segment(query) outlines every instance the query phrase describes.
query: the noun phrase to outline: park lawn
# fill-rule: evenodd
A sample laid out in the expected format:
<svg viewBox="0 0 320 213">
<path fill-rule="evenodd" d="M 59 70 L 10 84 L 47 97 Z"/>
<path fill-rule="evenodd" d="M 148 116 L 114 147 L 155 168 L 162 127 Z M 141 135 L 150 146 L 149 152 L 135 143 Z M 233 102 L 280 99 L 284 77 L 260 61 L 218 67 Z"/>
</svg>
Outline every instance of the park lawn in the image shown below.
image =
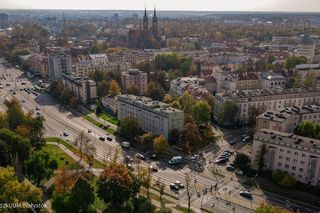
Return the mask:
<svg viewBox="0 0 320 213">
<path fill-rule="evenodd" d="M 116 130 L 112 129 L 113 128 L 108 128 L 108 127 L 102 124 L 91 117 L 89 116 L 91 115 L 84 115 L 83 118 L 88 121 L 95 125 L 96 126 L 100 128 L 113 135 L 115 134 Z"/>
<path fill-rule="evenodd" d="M 115 125 L 118 125 L 119 121 L 115 118 L 105 113 L 101 113 L 100 115 L 99 113 L 99 117 L 108 122 Z"/>
<path fill-rule="evenodd" d="M 60 138 L 53 137 L 49 137 L 45 139 L 47 140 L 45 141 L 50 142 L 58 142 L 62 144 L 70 150 L 76 155 L 79 157 L 80 157 L 80 153 L 78 149 Z M 93 168 L 103 169 L 105 168 L 105 164 L 95 159 L 93 161 Z M 83 153 L 83 158 L 82 158 L 87 164 L 88 162 L 86 155 L 86 154 Z"/>
<path fill-rule="evenodd" d="M 73 159 L 57 146 L 56 145 L 48 144 L 47 145 L 43 147 L 43 150 L 48 153 L 50 157 L 52 160 L 56 160 L 58 164 L 58 169 L 60 169 L 64 167 L 71 170 L 73 169 L 77 169 L 81 167 L 77 162 Z"/>
</svg>

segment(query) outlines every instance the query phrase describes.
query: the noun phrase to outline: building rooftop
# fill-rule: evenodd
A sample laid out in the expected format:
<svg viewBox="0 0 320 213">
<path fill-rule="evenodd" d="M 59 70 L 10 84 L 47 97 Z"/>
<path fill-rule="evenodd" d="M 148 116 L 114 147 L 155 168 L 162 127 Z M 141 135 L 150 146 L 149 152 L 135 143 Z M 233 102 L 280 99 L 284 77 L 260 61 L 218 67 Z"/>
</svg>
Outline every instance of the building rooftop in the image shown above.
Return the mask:
<svg viewBox="0 0 320 213">
<path fill-rule="evenodd" d="M 218 93 L 215 95 L 218 96 L 233 98 L 247 98 L 249 102 L 249 99 L 254 97 L 269 96 L 279 95 L 294 94 L 305 93 L 316 92 L 320 92 L 320 89 L 318 88 L 275 88 L 271 89 L 266 89 L 246 90 L 232 92 Z"/>
<path fill-rule="evenodd" d="M 298 106 L 291 107 L 287 107 L 282 109 L 278 111 L 267 111 L 264 113 L 258 116 L 257 118 L 261 119 L 272 120 L 282 122 L 285 120 L 286 120 L 292 116 L 297 115 L 309 114 L 314 113 L 320 113 L 320 105 L 307 105 L 309 106 L 297 107 Z"/>
<path fill-rule="evenodd" d="M 129 94 L 118 95 L 118 100 L 130 103 L 138 107 L 144 108 L 150 110 L 163 114 L 176 113 L 183 113 L 183 111 L 181 110 L 170 107 L 168 104 L 162 102 L 156 101 L 154 101 L 150 98 L 142 96 L 137 96 Z"/>
<path fill-rule="evenodd" d="M 93 83 L 94 81 L 89 79 L 87 76 L 79 74 L 64 74 L 63 77 L 67 79 L 76 83 L 80 83 L 84 81 L 91 82 Z"/>
<path fill-rule="evenodd" d="M 268 73 L 262 73 L 261 76 L 263 80 L 270 80 L 268 81 L 275 80 L 283 80 L 287 79 L 283 76 L 279 74 L 277 74 L 270 72 L 266 72 Z"/>
<path fill-rule="evenodd" d="M 297 70 L 307 70 L 314 69 L 318 69 L 320 68 L 320 64 L 300 64 L 295 67 Z"/>
<path fill-rule="evenodd" d="M 254 136 L 254 140 L 262 141 L 268 143 L 276 144 L 297 149 L 304 150 L 308 152 L 314 152 L 320 154 L 320 140 L 304 137 L 300 136 L 290 133 L 280 132 L 272 130 L 266 129 L 261 129 L 260 131 L 256 132 Z"/>
</svg>

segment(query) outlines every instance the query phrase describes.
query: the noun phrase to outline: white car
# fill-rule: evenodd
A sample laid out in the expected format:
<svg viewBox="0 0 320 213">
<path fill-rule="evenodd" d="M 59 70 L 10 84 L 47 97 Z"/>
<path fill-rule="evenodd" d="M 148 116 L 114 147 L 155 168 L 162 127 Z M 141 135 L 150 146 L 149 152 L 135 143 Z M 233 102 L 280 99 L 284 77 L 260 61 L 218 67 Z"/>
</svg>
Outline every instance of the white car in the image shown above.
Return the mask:
<svg viewBox="0 0 320 213">
<path fill-rule="evenodd" d="M 178 186 L 180 188 L 184 188 L 184 184 L 179 181 L 175 181 L 174 184 Z"/>
<path fill-rule="evenodd" d="M 121 145 L 122 147 L 126 148 L 130 148 L 130 143 L 125 141 L 126 142 L 122 142 Z"/>
</svg>

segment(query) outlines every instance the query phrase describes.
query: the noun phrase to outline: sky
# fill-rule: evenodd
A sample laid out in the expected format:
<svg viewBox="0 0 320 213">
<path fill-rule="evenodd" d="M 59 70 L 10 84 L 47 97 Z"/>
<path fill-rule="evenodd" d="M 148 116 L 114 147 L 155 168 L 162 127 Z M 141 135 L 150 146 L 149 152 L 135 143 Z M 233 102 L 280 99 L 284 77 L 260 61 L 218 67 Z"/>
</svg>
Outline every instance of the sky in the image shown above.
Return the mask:
<svg viewBox="0 0 320 213">
<path fill-rule="evenodd" d="M 110 10 L 114 9 L 129 10 L 139 10 L 144 9 L 145 5 L 146 5 L 148 9 L 152 9 L 155 5 L 158 10 L 181 10 L 204 11 L 282 11 L 305 12 L 320 12 L 320 0 L 0 0 L 0 8 L 3 9 L 89 9 Z"/>
</svg>

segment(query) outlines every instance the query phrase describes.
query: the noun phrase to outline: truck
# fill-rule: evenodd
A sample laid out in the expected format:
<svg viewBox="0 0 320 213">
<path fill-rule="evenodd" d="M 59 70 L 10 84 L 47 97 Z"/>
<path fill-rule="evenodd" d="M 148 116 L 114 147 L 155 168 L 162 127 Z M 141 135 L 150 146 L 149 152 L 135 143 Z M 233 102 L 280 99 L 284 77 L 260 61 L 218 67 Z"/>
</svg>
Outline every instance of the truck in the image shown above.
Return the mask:
<svg viewBox="0 0 320 213">
<path fill-rule="evenodd" d="M 180 156 L 175 156 L 171 158 L 168 162 L 169 165 L 176 165 L 182 163 L 182 157 Z"/>
</svg>

